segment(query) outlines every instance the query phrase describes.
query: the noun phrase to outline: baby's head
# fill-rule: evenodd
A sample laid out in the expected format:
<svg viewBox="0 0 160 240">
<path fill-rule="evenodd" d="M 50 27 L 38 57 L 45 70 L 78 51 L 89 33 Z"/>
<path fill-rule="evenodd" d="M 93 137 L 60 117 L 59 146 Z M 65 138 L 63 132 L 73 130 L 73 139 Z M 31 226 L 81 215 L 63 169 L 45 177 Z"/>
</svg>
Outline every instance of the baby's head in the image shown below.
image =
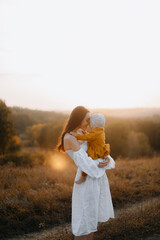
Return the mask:
<svg viewBox="0 0 160 240">
<path fill-rule="evenodd" d="M 94 113 L 96 114 L 92 114 L 90 118 L 90 122 L 91 128 L 104 128 L 105 126 L 105 119 L 104 115 L 99 113 Z"/>
</svg>

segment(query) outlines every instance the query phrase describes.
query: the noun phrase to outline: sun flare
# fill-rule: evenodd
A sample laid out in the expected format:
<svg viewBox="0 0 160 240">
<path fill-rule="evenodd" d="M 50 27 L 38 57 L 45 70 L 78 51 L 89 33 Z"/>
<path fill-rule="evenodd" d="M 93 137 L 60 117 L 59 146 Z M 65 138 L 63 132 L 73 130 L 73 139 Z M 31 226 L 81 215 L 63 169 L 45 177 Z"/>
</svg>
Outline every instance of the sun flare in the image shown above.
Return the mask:
<svg viewBox="0 0 160 240">
<path fill-rule="evenodd" d="M 52 155 L 50 160 L 50 164 L 53 169 L 57 171 L 63 171 L 67 166 L 66 160 L 65 157 L 64 157 L 59 154 L 56 154 Z"/>
</svg>

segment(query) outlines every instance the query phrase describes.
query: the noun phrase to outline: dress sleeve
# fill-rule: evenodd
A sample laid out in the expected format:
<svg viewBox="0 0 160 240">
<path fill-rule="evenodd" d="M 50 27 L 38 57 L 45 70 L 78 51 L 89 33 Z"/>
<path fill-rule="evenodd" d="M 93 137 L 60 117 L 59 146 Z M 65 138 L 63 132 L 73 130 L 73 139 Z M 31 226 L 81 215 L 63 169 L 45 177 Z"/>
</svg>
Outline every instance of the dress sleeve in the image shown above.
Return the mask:
<svg viewBox="0 0 160 240">
<path fill-rule="evenodd" d="M 78 134 L 77 133 L 76 138 L 79 140 L 91 141 L 95 139 L 98 134 L 94 132 L 90 132 L 92 133 Z"/>
<path fill-rule="evenodd" d="M 82 171 L 86 173 L 91 177 L 95 178 L 99 178 L 103 176 L 105 174 L 105 170 L 106 170 L 104 166 L 104 168 L 100 168 L 96 165 L 100 164 L 98 163 L 90 157 L 88 155 L 82 147 L 81 149 L 75 152 L 73 151 L 72 159 L 73 159 L 75 163 L 80 169 Z"/>
</svg>

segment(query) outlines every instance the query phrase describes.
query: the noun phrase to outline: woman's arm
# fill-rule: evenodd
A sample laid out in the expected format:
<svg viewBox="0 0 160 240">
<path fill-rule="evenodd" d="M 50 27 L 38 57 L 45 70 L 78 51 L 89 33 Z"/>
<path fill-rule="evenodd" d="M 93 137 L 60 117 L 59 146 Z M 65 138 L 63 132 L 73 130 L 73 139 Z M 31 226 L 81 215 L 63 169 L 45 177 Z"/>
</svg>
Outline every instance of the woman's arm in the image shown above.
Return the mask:
<svg viewBox="0 0 160 240">
<path fill-rule="evenodd" d="M 72 153 L 68 152 L 67 153 L 74 161 L 77 166 L 78 167 L 84 172 L 88 174 L 90 177 L 99 178 L 105 174 L 105 168 L 102 167 L 102 168 L 97 167 L 97 163 L 90 157 L 88 155 L 84 150 L 85 149 L 80 148 L 79 144 L 76 138 L 72 136 L 70 138 L 68 135 L 68 138 L 64 139 L 64 145 L 65 150 L 71 150 L 73 151 L 71 152 Z M 66 146 L 68 146 L 67 149 L 65 147 Z"/>
<path fill-rule="evenodd" d="M 90 157 L 88 155 L 85 151 L 85 150 L 81 148 L 79 151 L 75 152 L 73 152 L 72 159 L 73 159 L 75 163 L 81 170 L 82 171 L 88 174 L 90 177 L 99 178 L 104 175 L 105 171 L 105 169 L 104 167 L 102 168 L 97 167 L 97 165 L 96 161 L 95 161 Z"/>
</svg>

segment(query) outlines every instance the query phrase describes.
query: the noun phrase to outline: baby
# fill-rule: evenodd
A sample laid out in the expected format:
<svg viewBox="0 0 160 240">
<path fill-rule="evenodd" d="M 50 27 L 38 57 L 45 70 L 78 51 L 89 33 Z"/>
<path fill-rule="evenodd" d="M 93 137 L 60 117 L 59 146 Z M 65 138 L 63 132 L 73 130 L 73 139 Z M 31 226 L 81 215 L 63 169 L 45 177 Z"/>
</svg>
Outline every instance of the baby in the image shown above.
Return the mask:
<svg viewBox="0 0 160 240">
<path fill-rule="evenodd" d="M 104 130 L 105 122 L 105 118 L 102 114 L 98 113 L 94 113 L 96 114 L 92 114 L 90 118 L 90 126 L 91 128 L 89 132 L 87 133 L 82 134 L 84 135 L 73 133 L 75 132 L 71 132 L 69 133 L 73 135 L 79 140 L 87 141 L 88 149 L 87 154 L 93 159 L 102 158 L 104 159 L 108 158 L 109 160 L 111 159 L 106 156 L 110 154 L 110 146 L 109 144 L 105 144 L 105 134 Z M 85 181 L 86 179 L 87 174 L 86 173 L 82 171 L 81 178 L 77 181 L 75 182 L 79 184 Z"/>
</svg>

